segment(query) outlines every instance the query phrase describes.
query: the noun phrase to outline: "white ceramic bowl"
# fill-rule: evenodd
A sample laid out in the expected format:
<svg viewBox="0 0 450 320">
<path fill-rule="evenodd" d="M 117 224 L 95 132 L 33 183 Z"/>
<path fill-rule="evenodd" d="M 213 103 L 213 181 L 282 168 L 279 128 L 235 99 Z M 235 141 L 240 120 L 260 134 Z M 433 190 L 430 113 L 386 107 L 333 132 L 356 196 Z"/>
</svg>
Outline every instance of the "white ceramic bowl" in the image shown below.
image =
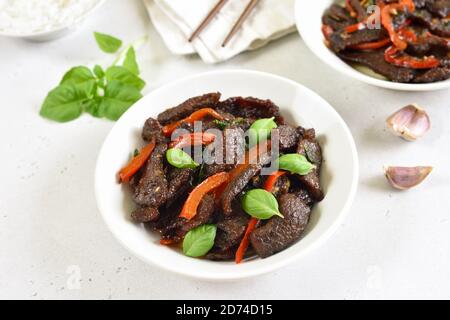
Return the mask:
<svg viewBox="0 0 450 320">
<path fill-rule="evenodd" d="M 0 36 L 23 39 L 33 41 L 39 42 L 48 41 L 54 40 L 62 37 L 74 31 L 91 15 L 107 1 L 105 0 L 99 0 L 98 3 L 89 10 L 75 20 L 67 24 L 51 30 L 44 31 L 25 34 L 20 34 L 4 32 L 0 31 Z"/>
<path fill-rule="evenodd" d="M 179 80 L 155 90 L 143 98 L 125 113 L 115 125 L 104 142 L 98 157 L 95 178 L 95 188 L 98 207 L 108 227 L 120 242 L 128 249 L 143 260 L 175 273 L 197 278 L 212 280 L 231 280 L 254 276 L 269 272 L 300 258 L 326 240 L 339 226 L 349 209 L 357 188 L 358 174 L 358 158 L 354 141 L 348 128 L 340 116 L 326 101 L 310 90 L 290 80 L 270 74 L 251 71 L 230 70 L 206 73 Z M 327 197 L 314 208 L 309 226 L 301 240 L 289 248 L 266 259 L 255 258 L 238 265 L 231 262 L 215 262 L 187 257 L 177 250 L 159 244 L 159 237 L 146 230 L 143 226 L 130 221 L 129 217 L 133 207 L 131 197 L 126 188 L 116 183 L 116 173 L 129 159 L 130 152 L 143 144 L 140 135 L 145 120 L 149 117 L 155 117 L 164 110 L 194 96 L 218 91 L 223 94 L 222 98 L 233 96 L 250 96 L 273 100 L 281 109 L 283 115 L 292 123 L 315 128 L 323 148 L 325 161 L 322 173 L 322 181 Z"/>
<path fill-rule="evenodd" d="M 295 8 L 296 20 L 297 26 L 301 36 L 306 44 L 314 54 L 324 62 L 336 70 L 346 75 L 369 84 L 385 88 L 406 91 L 429 91 L 450 88 L 450 80 L 424 84 L 419 84 L 397 83 L 377 78 L 361 72 L 349 65 L 338 57 L 332 51 L 328 49 L 324 43 L 324 37 L 321 30 L 322 20 L 322 15 L 329 6 L 334 3 L 340 3 L 344 1 L 326 0 L 319 0 L 313 1 L 297 0 Z"/>
</svg>

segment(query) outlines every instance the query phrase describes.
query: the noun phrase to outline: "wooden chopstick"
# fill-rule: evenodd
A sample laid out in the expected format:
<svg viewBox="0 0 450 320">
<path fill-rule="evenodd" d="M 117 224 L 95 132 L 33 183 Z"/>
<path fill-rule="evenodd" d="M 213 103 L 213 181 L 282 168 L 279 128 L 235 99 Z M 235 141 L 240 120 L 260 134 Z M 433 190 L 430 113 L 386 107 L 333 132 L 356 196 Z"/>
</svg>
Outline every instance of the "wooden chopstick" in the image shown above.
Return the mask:
<svg viewBox="0 0 450 320">
<path fill-rule="evenodd" d="M 197 37 L 211 21 L 218 13 L 226 3 L 229 0 L 220 0 L 213 9 L 209 12 L 207 16 L 201 23 L 193 33 L 189 39 L 188 41 L 192 43 L 193 39 Z"/>
<path fill-rule="evenodd" d="M 228 43 L 230 41 L 240 28 L 244 22 L 248 17 L 256 5 L 258 4 L 259 0 L 251 0 L 247 6 L 230 32 L 227 36 L 222 45 L 222 47 L 225 47 Z"/>
</svg>

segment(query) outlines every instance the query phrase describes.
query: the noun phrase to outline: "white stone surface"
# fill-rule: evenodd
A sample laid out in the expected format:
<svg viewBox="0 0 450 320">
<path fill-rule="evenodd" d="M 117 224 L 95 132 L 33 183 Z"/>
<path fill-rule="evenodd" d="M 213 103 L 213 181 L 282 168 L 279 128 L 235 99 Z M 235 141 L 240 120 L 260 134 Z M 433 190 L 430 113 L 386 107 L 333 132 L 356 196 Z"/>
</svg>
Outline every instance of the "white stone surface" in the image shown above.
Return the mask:
<svg viewBox="0 0 450 320">
<path fill-rule="evenodd" d="M 34 43 L 0 38 L 0 108 L 0 164 L 0 298 L 66 299 L 155 298 L 215 298 L 222 299 L 245 298 L 349 299 L 382 298 L 450 298 L 450 146 L 450 91 L 423 93 L 404 93 L 375 88 L 341 76 L 323 64 L 309 52 L 298 35 L 292 35 L 257 51 L 244 54 L 226 63 L 214 66 L 204 65 L 198 57 L 178 57 L 170 54 L 154 30 L 140 1 L 111 0 L 76 33 L 52 43 Z M 116 242 L 103 223 L 96 207 L 93 188 L 93 175 L 97 152 L 113 123 L 85 116 L 68 124 L 53 123 L 41 118 L 38 113 L 42 100 L 69 67 L 79 64 L 107 63 L 111 59 L 97 49 L 91 33 L 95 30 L 113 34 L 127 41 L 134 41 L 149 31 L 149 45 L 138 52 L 144 79 L 148 82 L 147 92 L 179 77 L 217 68 L 245 68 L 274 73 L 290 78 L 315 90 L 333 105 L 349 125 L 356 140 L 360 156 L 361 167 L 359 191 L 351 212 L 339 231 L 323 246 L 302 260 L 276 272 L 256 279 L 234 283 L 201 282 L 179 277 L 145 264 L 132 256 Z M 404 142 L 386 131 L 383 120 L 393 111 L 411 102 L 417 102 L 429 111 L 434 127 L 425 138 L 415 143 Z M 433 165 L 437 168 L 422 186 L 408 192 L 397 192 L 390 189 L 381 173 L 383 164 Z"/>
</svg>

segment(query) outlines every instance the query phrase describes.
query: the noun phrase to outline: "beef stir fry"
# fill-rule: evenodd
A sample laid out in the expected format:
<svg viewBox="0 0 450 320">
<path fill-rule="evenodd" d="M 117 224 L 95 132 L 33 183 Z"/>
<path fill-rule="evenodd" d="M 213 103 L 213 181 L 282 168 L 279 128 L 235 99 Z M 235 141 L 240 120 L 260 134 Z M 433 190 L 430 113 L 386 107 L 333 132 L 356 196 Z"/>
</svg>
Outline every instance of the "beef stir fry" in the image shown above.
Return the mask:
<svg viewBox="0 0 450 320">
<path fill-rule="evenodd" d="M 352 64 L 363 65 L 394 82 L 409 83 L 428 83 L 446 80 L 450 78 L 450 0 L 346 0 L 344 7 L 334 3 L 325 13 L 322 19 L 323 25 L 322 29 L 327 46 L 342 59 Z"/>
<path fill-rule="evenodd" d="M 313 205 L 325 198 L 320 183 L 320 171 L 322 164 L 322 152 L 313 130 L 287 124 L 276 105 L 272 101 L 253 98 L 234 97 L 221 101 L 221 93 L 211 93 L 192 98 L 159 114 L 156 119 L 150 118 L 145 121 L 142 137 L 146 144 L 119 173 L 119 182 L 129 184 L 136 207 L 130 216 L 135 222 L 145 224 L 146 228 L 160 234 L 162 245 L 181 246 L 185 255 L 193 257 L 204 257 L 211 260 L 234 260 L 239 264 L 244 258 L 257 255 L 263 259 L 285 249 L 299 240 L 308 224 Z"/>
</svg>

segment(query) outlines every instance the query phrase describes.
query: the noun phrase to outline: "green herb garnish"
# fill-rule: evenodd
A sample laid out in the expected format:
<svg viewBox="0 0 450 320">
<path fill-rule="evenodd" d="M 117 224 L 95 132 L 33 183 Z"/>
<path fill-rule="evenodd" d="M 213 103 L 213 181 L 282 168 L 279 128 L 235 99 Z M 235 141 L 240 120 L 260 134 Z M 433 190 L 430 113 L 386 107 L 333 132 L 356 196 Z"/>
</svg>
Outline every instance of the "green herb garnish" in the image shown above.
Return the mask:
<svg viewBox="0 0 450 320">
<path fill-rule="evenodd" d="M 269 219 L 274 216 L 284 217 L 279 211 L 278 203 L 276 199 L 273 194 L 263 189 L 254 189 L 247 192 L 242 199 L 242 206 L 245 212 L 251 216 L 260 219 L 265 220 Z"/>
<path fill-rule="evenodd" d="M 119 39 L 110 35 L 105 34 L 97 32 L 93 32 L 97 43 L 101 50 L 102 50 L 106 53 L 111 53 L 109 54 L 115 53 L 119 50 L 122 45 L 122 41 Z"/>
<path fill-rule="evenodd" d="M 145 86 L 145 81 L 138 76 L 139 70 L 136 60 L 136 55 L 132 45 L 127 52 L 122 66 L 115 65 L 111 66 L 105 70 L 99 65 L 95 65 L 92 70 L 85 66 L 78 66 L 70 69 L 63 77 L 58 87 L 50 91 L 44 101 L 40 111 L 40 115 L 49 119 L 60 122 L 65 122 L 73 120 L 77 118 L 85 111 L 95 117 L 104 118 L 115 120 L 119 119 L 125 111 L 142 97 L 141 91 Z M 113 47 L 117 47 L 116 52 L 123 42 L 115 38 L 103 34 L 95 33 L 95 37 L 101 49 L 107 52 L 112 51 Z"/>
<path fill-rule="evenodd" d="M 201 257 L 205 255 L 210 251 L 214 244 L 216 233 L 217 227 L 214 225 L 203 225 L 189 231 L 186 235 L 183 241 L 183 252 L 186 256 L 193 257 Z"/>
<path fill-rule="evenodd" d="M 166 158 L 169 163 L 173 166 L 180 169 L 185 168 L 195 168 L 199 166 L 187 153 L 180 149 L 176 149 L 172 148 L 173 149 L 169 149 L 166 153 Z"/>
<path fill-rule="evenodd" d="M 254 145 L 264 141 L 269 137 L 270 137 L 272 129 L 278 128 L 277 127 L 277 123 L 273 120 L 276 118 L 272 117 L 274 118 L 260 119 L 254 122 L 251 126 L 249 130 L 249 143 L 250 145 Z"/>
<path fill-rule="evenodd" d="M 287 154 L 282 156 L 278 159 L 278 163 L 279 169 L 288 171 L 294 174 L 305 175 L 309 174 L 313 170 L 317 167 L 309 162 L 306 157 L 300 154 Z"/>
</svg>

